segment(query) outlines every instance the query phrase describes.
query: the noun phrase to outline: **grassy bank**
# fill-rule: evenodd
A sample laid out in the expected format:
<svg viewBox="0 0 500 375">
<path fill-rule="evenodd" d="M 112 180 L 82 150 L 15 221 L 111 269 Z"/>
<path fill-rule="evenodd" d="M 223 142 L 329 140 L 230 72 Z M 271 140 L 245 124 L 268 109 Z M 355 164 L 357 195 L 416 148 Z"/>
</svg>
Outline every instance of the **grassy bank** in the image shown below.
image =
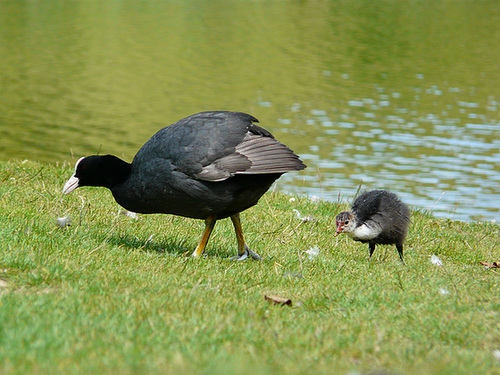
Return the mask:
<svg viewBox="0 0 500 375">
<path fill-rule="evenodd" d="M 123 215 L 107 189 L 83 188 L 62 198 L 61 188 L 74 167 L 14 161 L 0 164 L 0 373 L 102 372 L 106 373 L 173 372 L 216 374 L 228 372 L 248 374 L 294 373 L 315 374 L 339 372 L 440 373 L 500 373 L 500 272 L 480 266 L 479 261 L 500 261 L 500 227 L 492 223 L 467 223 L 438 219 L 427 213 L 414 211 L 405 251 L 407 266 L 401 265 L 394 246 L 379 246 L 369 263 L 367 246 L 352 241 L 346 236 L 333 237 L 335 215 L 347 206 L 268 192 L 256 206 L 241 215 L 248 244 L 265 259 L 261 261 L 232 262 L 226 258 L 236 254 L 234 233 L 228 220 L 218 222 L 203 260 L 189 257 L 203 231 L 203 222 L 166 215 L 140 215 L 136 218 Z M 274 306 L 263 297 L 270 294 L 292 299 L 292 306 Z M 57 227 L 56 218 L 70 216 L 72 226 Z M 314 220 L 299 220 L 294 209 Z M 431 254 L 438 256 L 443 265 L 431 263 Z M 316 247 L 319 255 L 310 257 L 307 251 Z"/>
</svg>

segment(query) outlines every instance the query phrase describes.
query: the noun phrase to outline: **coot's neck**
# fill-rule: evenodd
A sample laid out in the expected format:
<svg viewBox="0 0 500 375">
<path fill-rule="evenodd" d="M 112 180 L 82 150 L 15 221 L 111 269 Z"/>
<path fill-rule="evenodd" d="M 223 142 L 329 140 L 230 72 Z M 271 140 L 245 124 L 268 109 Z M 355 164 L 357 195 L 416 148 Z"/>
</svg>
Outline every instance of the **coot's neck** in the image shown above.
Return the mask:
<svg viewBox="0 0 500 375">
<path fill-rule="evenodd" d="M 131 164 L 120 159 L 118 159 L 118 161 L 115 166 L 116 169 L 114 170 L 113 181 L 114 186 L 121 184 L 129 178 L 131 173 Z"/>
<path fill-rule="evenodd" d="M 87 185 L 102 186 L 108 188 L 111 190 L 115 187 L 123 183 L 130 177 L 131 171 L 131 164 L 126 162 L 118 157 L 111 155 L 105 155 L 99 157 L 98 165 L 96 167 L 98 170 L 95 176 L 95 184 L 89 184 Z"/>
<path fill-rule="evenodd" d="M 362 220 L 359 220 L 357 215 L 356 212 L 352 211 L 351 212 L 351 217 L 352 225 L 354 228 L 358 227 L 363 224 L 361 221 Z"/>
<path fill-rule="evenodd" d="M 353 239 L 360 241 L 368 241 L 373 239 L 377 237 L 383 230 L 383 226 L 378 218 L 371 218 L 364 221 L 359 220 L 359 219 L 355 213 L 353 213 L 353 222 L 354 228 L 350 234 Z"/>
</svg>

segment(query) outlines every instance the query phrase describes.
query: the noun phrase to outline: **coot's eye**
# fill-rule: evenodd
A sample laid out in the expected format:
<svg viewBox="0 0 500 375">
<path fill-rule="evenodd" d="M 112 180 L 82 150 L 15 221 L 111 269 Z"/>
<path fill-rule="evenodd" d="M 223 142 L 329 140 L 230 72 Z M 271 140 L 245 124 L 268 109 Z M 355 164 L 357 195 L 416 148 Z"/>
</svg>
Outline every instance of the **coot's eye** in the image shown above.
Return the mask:
<svg viewBox="0 0 500 375">
<path fill-rule="evenodd" d="M 345 220 L 344 222 L 344 226 L 345 225 L 349 224 L 349 220 Z"/>
</svg>

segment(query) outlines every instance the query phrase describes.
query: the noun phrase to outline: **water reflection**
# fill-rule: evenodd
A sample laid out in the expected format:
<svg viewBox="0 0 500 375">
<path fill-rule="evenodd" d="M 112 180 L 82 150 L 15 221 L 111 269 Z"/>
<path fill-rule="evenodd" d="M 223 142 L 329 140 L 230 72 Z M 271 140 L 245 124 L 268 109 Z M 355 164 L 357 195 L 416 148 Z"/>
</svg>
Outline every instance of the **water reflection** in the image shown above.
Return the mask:
<svg viewBox="0 0 500 375">
<path fill-rule="evenodd" d="M 309 153 L 302 155 L 312 165 L 316 165 L 321 172 L 323 190 L 321 195 L 329 199 L 336 199 L 339 189 L 343 189 L 347 196 L 351 196 L 360 184 L 370 187 L 383 187 L 403 191 L 416 206 L 432 209 L 438 214 L 460 219 L 469 218 L 498 218 L 500 195 L 499 187 L 500 173 L 499 163 L 500 159 L 500 125 L 497 112 L 491 113 L 497 103 L 489 100 L 485 109 L 476 102 L 467 102 L 449 96 L 440 106 L 448 109 L 439 114 L 423 112 L 418 108 L 428 108 L 425 96 L 411 97 L 409 101 L 404 102 L 405 94 L 398 92 L 390 95 L 380 94 L 381 102 L 371 98 L 353 99 L 347 100 L 347 106 L 352 108 L 349 113 L 315 108 L 303 113 L 297 103 L 292 106 L 294 114 L 309 126 L 317 128 L 318 136 L 314 145 L 309 146 Z M 425 92 L 431 95 L 442 95 L 442 91 L 435 86 L 430 91 L 415 87 L 409 91 Z M 383 87 L 376 86 L 374 94 L 386 91 Z M 484 123 L 469 123 L 471 117 Z M 462 108 L 474 109 L 473 116 Z M 453 88 L 450 93 L 460 93 L 461 89 Z M 452 118 L 445 117 L 451 112 L 455 112 Z M 339 183 L 339 180 L 349 181 L 349 184 Z M 396 104 L 391 99 L 398 99 Z"/>
<path fill-rule="evenodd" d="M 433 210 L 437 215 L 460 219 L 500 219 L 500 75 L 498 68 L 500 61 L 500 16 L 496 2 L 438 1 L 409 2 L 335 1 L 217 1 L 123 2 L 119 0 L 66 2 L 48 1 L 40 2 L 0 2 L 0 158 L 26 158 L 54 162 L 100 151 L 113 153 L 130 160 L 137 150 L 157 129 L 190 114 L 209 109 L 240 110 L 254 114 L 265 127 L 300 154 L 310 167 L 302 173 L 283 176 L 278 188 L 334 200 L 351 198 L 361 183 L 370 188 L 392 188 L 410 204 Z"/>
</svg>

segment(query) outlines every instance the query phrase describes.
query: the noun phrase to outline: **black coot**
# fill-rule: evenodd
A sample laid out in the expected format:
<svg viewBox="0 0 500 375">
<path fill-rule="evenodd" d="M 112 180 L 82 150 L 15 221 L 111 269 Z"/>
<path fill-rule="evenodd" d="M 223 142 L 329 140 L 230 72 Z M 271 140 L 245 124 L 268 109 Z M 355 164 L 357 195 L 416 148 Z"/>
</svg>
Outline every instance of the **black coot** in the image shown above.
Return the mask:
<svg viewBox="0 0 500 375">
<path fill-rule="evenodd" d="M 250 250 L 244 240 L 239 213 L 256 204 L 260 198 L 283 173 L 302 169 L 306 167 L 294 152 L 278 141 L 266 130 L 256 125 L 257 119 L 245 113 L 220 111 L 211 111 L 192 115 L 158 131 L 138 152 L 130 164 L 112 155 L 82 157 L 76 164 L 74 173 L 64 186 L 63 193 L 67 194 L 81 186 L 102 186 L 110 189 L 116 201 L 127 210 L 139 213 L 164 213 L 205 220 L 205 232 L 192 256 L 199 256 L 203 253 L 216 220 L 231 217 L 236 232 L 239 260 L 249 256 L 260 260 L 259 255 Z"/>
<path fill-rule="evenodd" d="M 395 194 L 386 190 L 372 190 L 374 191 L 364 192 L 356 198 L 349 212 L 342 212 L 336 216 L 336 236 L 341 233 L 348 233 L 355 241 L 359 241 L 363 243 L 369 243 L 369 255 L 371 259 L 376 244 L 395 244 L 402 262 L 404 262 L 403 257 L 403 244 L 405 240 L 410 220 L 410 210 Z"/>
</svg>

